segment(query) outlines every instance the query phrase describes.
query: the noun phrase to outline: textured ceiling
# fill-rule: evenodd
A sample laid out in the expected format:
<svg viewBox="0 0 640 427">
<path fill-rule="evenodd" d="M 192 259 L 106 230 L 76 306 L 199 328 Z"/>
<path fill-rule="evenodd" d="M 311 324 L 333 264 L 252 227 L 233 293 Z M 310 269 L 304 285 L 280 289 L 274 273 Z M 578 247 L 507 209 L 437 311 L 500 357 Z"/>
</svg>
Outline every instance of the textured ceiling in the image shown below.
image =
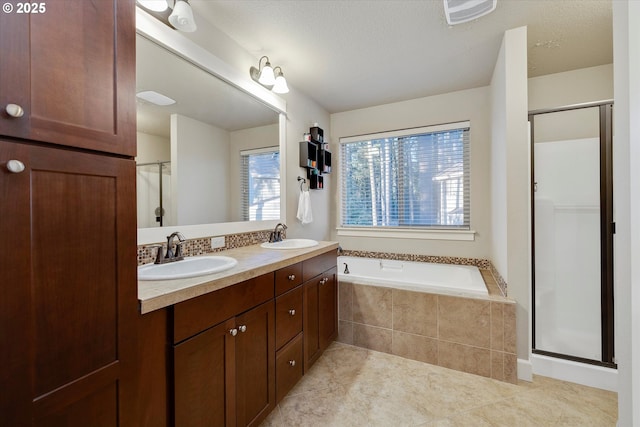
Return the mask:
<svg viewBox="0 0 640 427">
<path fill-rule="evenodd" d="M 197 19 L 206 19 L 257 58 L 268 54 L 273 65 L 281 65 L 291 86 L 313 98 L 331 113 L 482 86 L 489 84 L 504 31 L 524 25 L 528 26 L 528 60 L 530 77 L 612 63 L 612 25 L 611 0 L 499 0 L 494 12 L 475 21 L 454 26 L 447 25 L 441 0 L 340 0 L 294 0 L 190 0 Z"/>
</svg>

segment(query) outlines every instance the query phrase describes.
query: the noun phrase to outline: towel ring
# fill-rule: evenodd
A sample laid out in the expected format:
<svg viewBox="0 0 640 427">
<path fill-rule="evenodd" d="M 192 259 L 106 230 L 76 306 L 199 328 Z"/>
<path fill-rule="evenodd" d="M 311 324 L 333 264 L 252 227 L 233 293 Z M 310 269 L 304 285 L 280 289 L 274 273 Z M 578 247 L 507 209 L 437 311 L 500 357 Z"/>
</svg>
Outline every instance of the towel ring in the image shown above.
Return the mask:
<svg viewBox="0 0 640 427">
<path fill-rule="evenodd" d="M 303 190 L 303 186 L 306 182 L 306 179 L 302 177 L 298 176 L 296 180 L 300 182 L 300 190 L 301 192 L 305 190 Z M 307 190 L 309 189 L 307 185 Z"/>
</svg>

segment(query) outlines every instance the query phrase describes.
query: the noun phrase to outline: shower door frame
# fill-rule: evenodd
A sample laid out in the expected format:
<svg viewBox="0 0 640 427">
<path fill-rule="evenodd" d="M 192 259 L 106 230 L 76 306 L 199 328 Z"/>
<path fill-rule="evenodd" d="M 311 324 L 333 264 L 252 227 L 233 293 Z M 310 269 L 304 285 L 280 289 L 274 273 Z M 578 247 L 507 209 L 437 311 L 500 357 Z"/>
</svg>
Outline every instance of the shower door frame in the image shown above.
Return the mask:
<svg viewBox="0 0 640 427">
<path fill-rule="evenodd" d="M 160 211 L 160 220 L 155 222 L 159 222 L 159 227 L 164 227 L 164 221 L 165 213 L 163 197 L 164 197 L 163 180 L 163 169 L 167 164 L 171 164 L 171 160 L 167 161 L 161 161 L 142 163 L 137 163 L 136 167 L 154 166 L 158 166 L 159 181 L 158 185 L 159 189 L 159 205 L 158 207 Z M 137 168 L 136 173 L 137 175 Z"/>
<path fill-rule="evenodd" d="M 615 232 L 615 224 L 613 214 L 613 164 L 612 159 L 613 125 L 612 121 L 613 111 L 613 100 L 579 104 L 550 109 L 533 110 L 528 113 L 530 128 L 530 166 L 531 174 L 530 178 L 531 212 L 532 301 L 531 306 L 532 328 L 532 353 L 579 362 L 613 368 L 617 366 L 615 362 L 614 342 L 613 259 L 613 239 Z M 600 164 L 600 234 L 601 280 L 601 360 L 596 360 L 536 349 L 535 334 L 536 323 L 535 298 L 535 193 L 534 159 L 535 129 L 535 116 L 540 115 L 595 107 L 599 108 Z"/>
</svg>

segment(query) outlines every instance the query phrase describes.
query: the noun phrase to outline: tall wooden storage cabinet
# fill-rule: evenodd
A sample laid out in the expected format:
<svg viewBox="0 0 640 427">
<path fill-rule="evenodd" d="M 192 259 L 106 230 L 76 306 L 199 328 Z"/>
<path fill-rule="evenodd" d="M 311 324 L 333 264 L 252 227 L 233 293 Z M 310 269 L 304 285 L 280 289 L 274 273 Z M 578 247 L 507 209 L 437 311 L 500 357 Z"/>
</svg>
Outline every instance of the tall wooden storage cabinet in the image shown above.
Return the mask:
<svg viewBox="0 0 640 427">
<path fill-rule="evenodd" d="M 47 0 L 37 14 L 1 13 L 0 21 L 0 234 L 5 238 L 0 250 L 0 269 L 3 273 L 0 296 L 0 415 L 7 426 L 134 426 L 135 396 L 130 395 L 135 374 L 136 323 L 137 317 L 135 173 L 135 28 L 133 0 Z"/>
</svg>

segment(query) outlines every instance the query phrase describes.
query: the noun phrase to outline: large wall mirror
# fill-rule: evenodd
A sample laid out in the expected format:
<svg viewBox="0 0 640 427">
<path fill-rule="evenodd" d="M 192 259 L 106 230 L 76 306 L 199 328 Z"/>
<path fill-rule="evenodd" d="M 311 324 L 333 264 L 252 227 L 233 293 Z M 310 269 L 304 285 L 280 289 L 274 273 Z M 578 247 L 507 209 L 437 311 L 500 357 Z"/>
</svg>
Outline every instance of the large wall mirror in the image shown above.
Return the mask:
<svg viewBox="0 0 640 427">
<path fill-rule="evenodd" d="M 189 238 L 268 228 L 285 216 L 280 198 L 284 169 L 283 148 L 284 103 L 254 89 L 244 76 L 236 75 L 215 57 L 179 33 L 172 30 L 138 10 L 136 47 L 137 75 L 136 92 L 149 95 L 137 98 L 137 139 L 138 145 L 136 161 L 137 179 L 139 244 L 160 241 L 173 230 L 183 231 Z"/>
</svg>

